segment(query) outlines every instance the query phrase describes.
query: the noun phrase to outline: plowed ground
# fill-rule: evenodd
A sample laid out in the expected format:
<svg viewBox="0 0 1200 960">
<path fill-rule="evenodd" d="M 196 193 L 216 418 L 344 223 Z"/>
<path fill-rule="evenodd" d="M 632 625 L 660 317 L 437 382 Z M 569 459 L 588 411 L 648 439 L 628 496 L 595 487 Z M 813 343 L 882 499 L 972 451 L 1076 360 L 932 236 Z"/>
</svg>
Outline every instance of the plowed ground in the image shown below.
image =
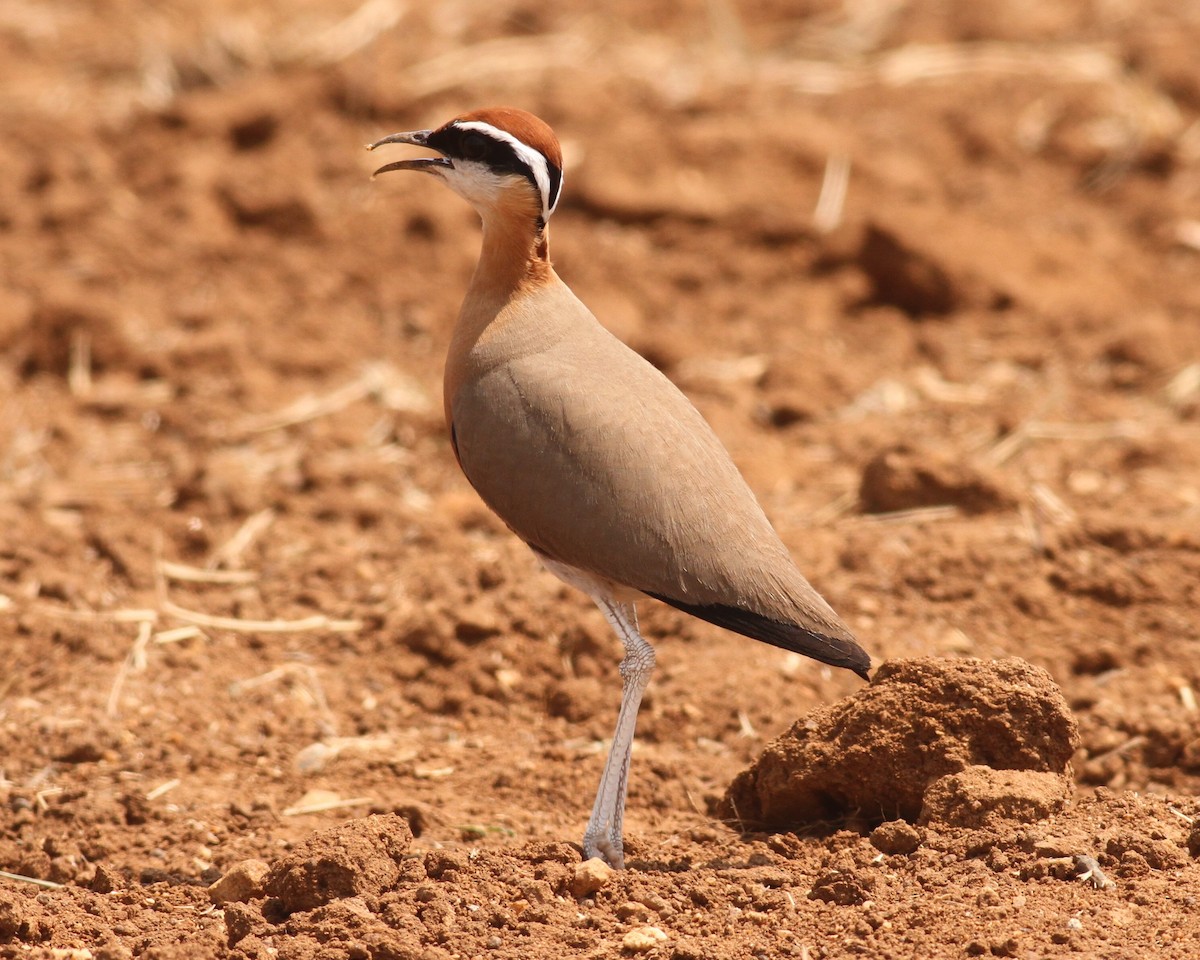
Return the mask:
<svg viewBox="0 0 1200 960">
<path fill-rule="evenodd" d="M 0 864 L 0 885 L 0 956 L 390 958 L 619 956 L 726 957 L 1197 956 L 1200 713 L 1200 20 L 1181 2 L 782 3 L 435 3 L 6 0 L 0 14 Z M 914 852 L 881 854 L 868 839 L 873 817 L 772 836 L 739 836 L 709 814 L 727 786 L 772 736 L 860 683 L 657 607 L 642 614 L 661 664 L 641 717 L 626 821 L 631 868 L 590 896 L 571 892 L 576 850 L 615 715 L 620 647 L 588 600 L 561 587 L 482 506 L 456 469 L 441 419 L 440 364 L 480 240 L 474 213 L 430 179 L 393 175 L 372 183 L 364 142 L 497 102 L 534 109 L 558 130 L 567 156 L 565 194 L 552 226 L 556 267 L 599 318 L 681 384 L 724 439 L 797 560 L 876 658 L 1020 656 L 1052 674 L 1080 725 L 1075 802 L 1051 820 L 997 824 L 968 838 L 929 832 Z M 205 888 L 249 857 L 274 864 L 314 833 L 372 813 L 405 816 L 381 821 L 400 857 L 386 888 L 285 915 L 261 897 L 216 907 Z M 1100 890 L 1061 867 L 1075 853 L 1095 857 L 1116 885 Z"/>
</svg>

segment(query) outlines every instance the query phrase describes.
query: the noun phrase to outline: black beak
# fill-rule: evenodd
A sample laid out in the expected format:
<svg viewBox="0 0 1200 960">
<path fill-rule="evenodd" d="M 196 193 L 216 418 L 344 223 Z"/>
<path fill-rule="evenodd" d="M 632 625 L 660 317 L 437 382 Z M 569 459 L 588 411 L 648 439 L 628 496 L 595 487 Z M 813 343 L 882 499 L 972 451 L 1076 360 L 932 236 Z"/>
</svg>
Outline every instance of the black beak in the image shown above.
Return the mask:
<svg viewBox="0 0 1200 960">
<path fill-rule="evenodd" d="M 442 168 L 452 168 L 453 164 L 446 157 L 424 157 L 392 162 L 375 170 L 371 177 L 387 172 L 398 170 L 414 170 L 435 173 Z M 372 151 L 381 146 L 391 144 L 409 144 L 417 146 L 428 147 L 428 139 L 433 130 L 420 130 L 416 131 L 396 133 L 385 137 L 373 143 L 367 145 L 367 149 Z"/>
</svg>

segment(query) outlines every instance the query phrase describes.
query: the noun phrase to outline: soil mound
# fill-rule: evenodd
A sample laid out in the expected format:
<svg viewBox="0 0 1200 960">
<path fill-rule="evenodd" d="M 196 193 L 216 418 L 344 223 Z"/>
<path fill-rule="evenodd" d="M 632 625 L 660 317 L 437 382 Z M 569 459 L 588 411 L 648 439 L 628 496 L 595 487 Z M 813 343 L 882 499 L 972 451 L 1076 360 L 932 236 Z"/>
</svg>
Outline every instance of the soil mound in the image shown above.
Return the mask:
<svg viewBox="0 0 1200 960">
<path fill-rule="evenodd" d="M 1028 778 L 998 778 L 984 771 L 1030 771 L 1048 776 L 1053 797 L 1066 797 L 1070 788 L 1068 765 L 1078 741 L 1077 727 L 1060 691 L 1045 671 L 1015 657 L 993 661 L 922 658 L 884 663 L 869 687 L 838 703 L 811 713 L 766 747 L 757 760 L 733 781 L 717 810 L 720 817 L 747 829 L 778 828 L 855 816 L 915 821 L 945 815 L 957 820 L 969 819 L 962 810 L 986 811 L 994 815 L 1042 816 L 1054 807 L 1044 783 L 1034 790 Z M 1032 790 L 1040 800 L 1019 802 Z"/>
<path fill-rule="evenodd" d="M 907 446 L 896 446 L 883 450 L 864 466 L 858 497 L 864 509 L 871 514 L 946 505 L 956 506 L 966 514 L 978 514 L 1008 509 L 1015 505 L 1016 499 L 997 478 L 964 462 L 954 455 L 927 449 L 918 450 Z"/>
<path fill-rule="evenodd" d="M 287 914 L 314 909 L 335 900 L 368 894 L 379 894 L 393 886 L 400 877 L 402 858 L 413 837 L 405 819 L 393 814 L 370 816 L 315 833 L 297 845 L 293 852 L 274 863 L 263 885 L 264 894 L 277 900 L 280 911 Z"/>
</svg>

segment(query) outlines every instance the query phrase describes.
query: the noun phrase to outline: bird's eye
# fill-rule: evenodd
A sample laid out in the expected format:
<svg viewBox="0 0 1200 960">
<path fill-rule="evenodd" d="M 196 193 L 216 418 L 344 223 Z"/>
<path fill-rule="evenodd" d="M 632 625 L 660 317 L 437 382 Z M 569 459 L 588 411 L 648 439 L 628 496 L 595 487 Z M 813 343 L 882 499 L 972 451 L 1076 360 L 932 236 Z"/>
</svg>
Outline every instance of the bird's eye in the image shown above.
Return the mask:
<svg viewBox="0 0 1200 960">
<path fill-rule="evenodd" d="M 487 138 L 480 134 L 476 133 L 468 133 L 462 138 L 460 148 L 464 159 L 473 160 L 478 160 L 482 159 L 487 149 Z"/>
</svg>

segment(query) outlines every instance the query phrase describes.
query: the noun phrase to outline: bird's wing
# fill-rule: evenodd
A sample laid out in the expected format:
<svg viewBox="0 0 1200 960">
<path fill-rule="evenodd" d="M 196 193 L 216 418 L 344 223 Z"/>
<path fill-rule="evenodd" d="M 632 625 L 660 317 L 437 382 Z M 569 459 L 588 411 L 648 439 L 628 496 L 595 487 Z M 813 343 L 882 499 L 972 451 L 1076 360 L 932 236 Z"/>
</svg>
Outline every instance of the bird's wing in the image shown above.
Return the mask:
<svg viewBox="0 0 1200 960">
<path fill-rule="evenodd" d="M 869 661 L 843 623 L 798 571 L 722 444 L 695 408 L 666 377 L 587 316 L 575 317 L 569 336 L 528 337 L 514 327 L 513 348 L 506 351 L 502 335 L 492 338 L 474 374 L 463 378 L 449 405 L 457 451 L 464 473 L 482 497 L 517 535 L 550 558 L 647 594 L 722 626 L 863 673 Z"/>
</svg>

